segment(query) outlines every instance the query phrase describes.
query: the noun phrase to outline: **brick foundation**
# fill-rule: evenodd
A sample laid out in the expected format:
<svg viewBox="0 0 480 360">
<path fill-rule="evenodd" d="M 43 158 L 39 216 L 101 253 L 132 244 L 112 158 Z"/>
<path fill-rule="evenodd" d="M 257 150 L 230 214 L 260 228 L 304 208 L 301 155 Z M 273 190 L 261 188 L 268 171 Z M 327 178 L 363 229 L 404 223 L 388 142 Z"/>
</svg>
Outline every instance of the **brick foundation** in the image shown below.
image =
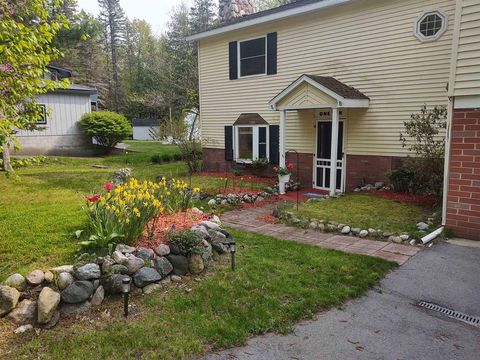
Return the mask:
<svg viewBox="0 0 480 360">
<path fill-rule="evenodd" d="M 450 157 L 450 163 L 447 204 L 446 226 L 454 231 L 455 235 L 476 240 L 480 240 L 480 109 L 456 109 L 454 113 L 452 125 L 452 133 Z"/>
<path fill-rule="evenodd" d="M 385 175 L 385 173 L 401 166 L 402 162 L 402 157 L 386 156 L 351 155 L 347 155 L 346 174 L 346 190 L 350 191 L 361 185 L 370 184 L 374 184 L 375 182 L 382 181 L 388 184 L 389 180 Z"/>
</svg>

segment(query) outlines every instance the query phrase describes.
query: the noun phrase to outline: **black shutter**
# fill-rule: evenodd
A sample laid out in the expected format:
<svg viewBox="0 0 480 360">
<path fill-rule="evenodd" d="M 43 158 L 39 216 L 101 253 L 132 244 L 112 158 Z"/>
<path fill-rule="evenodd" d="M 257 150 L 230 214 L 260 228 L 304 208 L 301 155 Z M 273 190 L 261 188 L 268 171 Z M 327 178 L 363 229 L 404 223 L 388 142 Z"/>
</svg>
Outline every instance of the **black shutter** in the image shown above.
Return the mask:
<svg viewBox="0 0 480 360">
<path fill-rule="evenodd" d="M 238 79 L 238 56 L 237 49 L 238 45 L 236 41 L 229 43 L 229 76 L 230 80 Z"/>
<path fill-rule="evenodd" d="M 276 32 L 267 34 L 267 75 L 270 75 L 277 74 L 277 33 Z"/>
<path fill-rule="evenodd" d="M 233 159 L 233 127 L 231 126 L 226 126 L 224 127 L 225 137 L 225 160 L 230 161 L 234 160 Z"/>
<path fill-rule="evenodd" d="M 270 125 L 269 128 L 269 151 L 270 163 L 274 165 L 278 165 L 279 163 L 279 125 Z"/>
</svg>

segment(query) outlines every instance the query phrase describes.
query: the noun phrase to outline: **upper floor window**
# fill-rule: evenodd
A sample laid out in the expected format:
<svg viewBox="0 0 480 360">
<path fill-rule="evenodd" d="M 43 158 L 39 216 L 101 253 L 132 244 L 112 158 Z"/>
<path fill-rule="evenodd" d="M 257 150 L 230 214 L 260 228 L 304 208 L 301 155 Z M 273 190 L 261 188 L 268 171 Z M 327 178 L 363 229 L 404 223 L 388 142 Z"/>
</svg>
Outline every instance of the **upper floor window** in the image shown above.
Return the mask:
<svg viewBox="0 0 480 360">
<path fill-rule="evenodd" d="M 427 41 L 434 40 L 438 39 L 446 30 L 447 17 L 438 11 L 434 11 L 423 14 L 416 23 L 415 30 L 415 34 L 417 38 L 423 41 Z"/>
<path fill-rule="evenodd" d="M 240 77 L 250 76 L 255 75 L 265 75 L 266 73 L 267 52 L 266 45 L 266 37 L 258 38 L 239 42 L 239 71 Z"/>
</svg>

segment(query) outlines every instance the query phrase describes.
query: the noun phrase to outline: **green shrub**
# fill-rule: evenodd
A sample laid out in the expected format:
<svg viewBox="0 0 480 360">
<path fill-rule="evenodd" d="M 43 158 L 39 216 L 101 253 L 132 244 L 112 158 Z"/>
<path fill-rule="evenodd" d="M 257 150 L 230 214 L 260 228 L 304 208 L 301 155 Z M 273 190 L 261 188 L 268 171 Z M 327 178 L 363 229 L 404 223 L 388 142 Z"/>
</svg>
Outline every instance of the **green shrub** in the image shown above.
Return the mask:
<svg viewBox="0 0 480 360">
<path fill-rule="evenodd" d="M 182 253 L 186 254 L 192 252 L 197 252 L 201 250 L 202 241 L 202 237 L 197 233 L 193 231 L 189 230 L 181 230 L 177 231 L 173 230 L 168 233 L 168 240 L 169 244 L 177 247 Z"/>
<path fill-rule="evenodd" d="M 116 144 L 125 139 L 131 134 L 131 126 L 127 119 L 122 115 L 113 112 L 105 111 L 98 111 L 83 115 L 79 123 L 87 135 L 91 136 L 100 145 L 108 147 L 114 147 Z"/>
<path fill-rule="evenodd" d="M 165 153 L 161 155 L 161 158 L 163 162 L 171 162 L 173 158 L 171 154 L 167 153 Z"/>
<path fill-rule="evenodd" d="M 183 159 L 183 157 L 181 153 L 174 153 L 173 158 L 174 161 L 179 162 L 177 161 L 182 161 Z"/>
<path fill-rule="evenodd" d="M 162 159 L 161 155 L 157 154 L 153 155 L 152 155 L 150 159 L 152 163 L 158 164 L 162 164 Z"/>
</svg>

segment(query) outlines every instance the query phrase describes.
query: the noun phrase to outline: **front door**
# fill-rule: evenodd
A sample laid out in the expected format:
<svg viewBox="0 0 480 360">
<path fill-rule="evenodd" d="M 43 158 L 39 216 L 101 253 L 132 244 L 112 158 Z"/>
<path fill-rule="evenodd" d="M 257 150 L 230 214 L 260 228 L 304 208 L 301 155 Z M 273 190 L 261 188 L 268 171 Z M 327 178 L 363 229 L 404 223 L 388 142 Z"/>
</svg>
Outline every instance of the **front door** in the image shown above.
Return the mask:
<svg viewBox="0 0 480 360">
<path fill-rule="evenodd" d="M 332 121 L 325 121 L 321 120 L 317 121 L 316 132 L 316 152 L 314 160 L 314 187 L 319 189 L 326 190 L 330 190 L 330 172 L 332 167 L 331 160 L 331 145 Z M 337 161 L 335 165 L 335 171 L 337 171 L 336 180 L 336 191 L 343 191 L 343 179 L 344 173 L 343 169 L 344 161 L 344 122 L 339 120 L 338 142 Z"/>
</svg>

